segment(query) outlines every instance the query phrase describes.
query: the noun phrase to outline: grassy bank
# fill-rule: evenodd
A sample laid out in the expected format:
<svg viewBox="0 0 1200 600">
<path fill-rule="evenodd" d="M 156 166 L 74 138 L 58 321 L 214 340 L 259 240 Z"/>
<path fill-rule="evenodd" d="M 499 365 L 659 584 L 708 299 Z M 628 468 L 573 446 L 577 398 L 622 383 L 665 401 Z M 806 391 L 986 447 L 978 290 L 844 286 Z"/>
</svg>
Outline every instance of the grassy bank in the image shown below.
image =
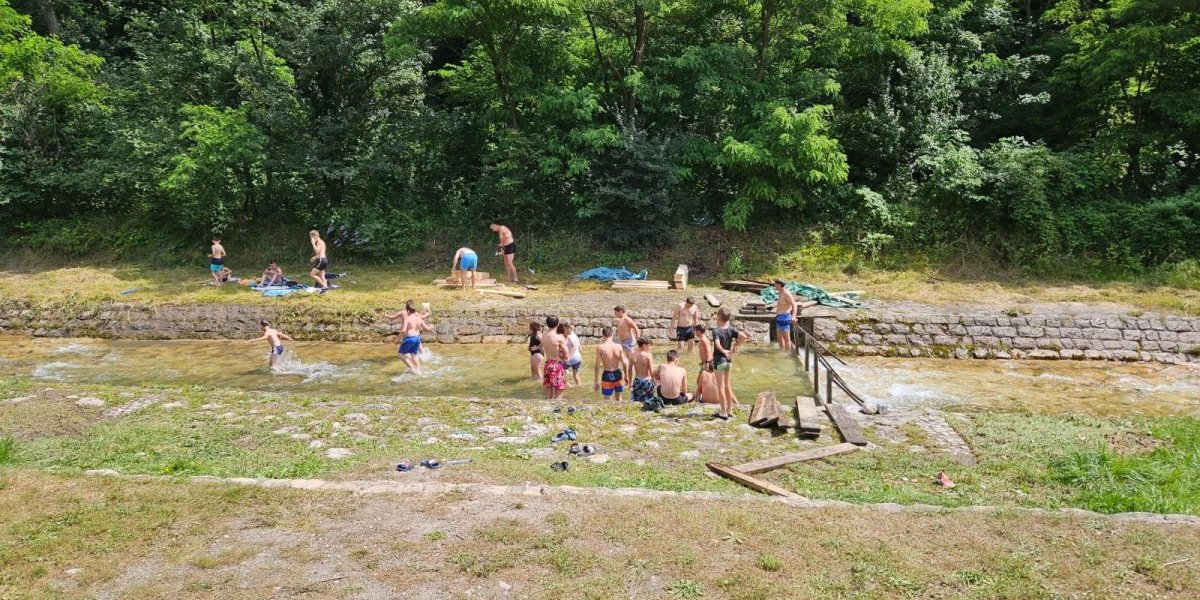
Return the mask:
<svg viewBox="0 0 1200 600">
<path fill-rule="evenodd" d="M 833 291 L 862 290 L 868 299 L 919 301 L 940 304 L 978 303 L 1007 308 L 1035 302 L 1107 302 L 1125 305 L 1132 311 L 1157 311 L 1180 314 L 1200 314 L 1200 267 L 1189 263 L 1142 272 L 1108 271 L 1083 267 L 1035 276 L 1026 272 L 968 258 L 914 254 L 871 261 L 853 247 L 808 242 L 794 233 L 746 235 L 701 231 L 697 237 L 651 253 L 606 252 L 574 239 L 529 240 L 517 258 L 521 278 L 536 285 L 541 297 L 564 297 L 584 291 L 607 289 L 605 284 L 571 282 L 577 273 L 597 265 L 649 270 L 651 278 L 669 279 L 679 263 L 689 264 L 693 285 L 712 286 L 727 277 L 782 278 L 814 283 Z M 209 287 L 205 244 L 200 242 L 184 261 L 142 261 L 139 256 L 93 254 L 71 259 L 35 251 L 16 251 L 0 262 L 0 296 L 51 301 L 97 301 L 119 299 L 147 303 L 281 302 L 277 299 L 264 299 L 240 286 Z M 456 244 L 436 239 L 424 251 L 398 262 L 370 262 L 334 255 L 333 272 L 350 271 L 341 290 L 321 298 L 293 296 L 281 301 L 292 303 L 318 302 L 341 309 L 390 308 L 410 297 L 444 303 L 458 301 L 458 292 L 433 289 L 429 281 L 446 273 Z M 280 261 L 288 277 L 310 283 L 303 248 L 272 254 L 257 246 L 246 251 L 231 244 L 229 264 L 241 277 L 257 277 L 268 260 Z M 503 275 L 500 259 L 483 250 L 481 269 Z M 481 237 L 475 247 L 490 248 L 490 241 Z M 124 297 L 121 291 L 137 290 Z"/>
<path fill-rule="evenodd" d="M 56 386 L 51 390 L 10 378 L 3 386 L 6 397 L 24 399 L 0 411 L 0 430 L 7 432 L 7 462 L 13 466 L 65 473 L 108 467 L 128 474 L 237 476 L 281 478 L 391 478 L 396 461 L 471 459 L 468 464 L 402 475 L 413 480 L 500 483 L 540 482 L 550 484 L 683 490 L 743 491 L 733 484 L 705 473 L 704 462 L 712 460 L 733 464 L 834 442 L 829 436 L 815 443 L 707 418 L 707 413 L 684 408 L 650 416 L 629 405 L 588 404 L 572 415 L 551 412 L 551 405 L 540 401 L 336 396 L 228 392 L 191 388 Z M 1200 486 L 1190 474 L 1200 470 L 1200 440 L 1195 419 L 1170 417 L 1132 419 L 994 412 L 947 413 L 947 420 L 978 456 L 978 465 L 962 466 L 915 423 L 867 428 L 878 449 L 782 469 L 764 476 L 809 497 L 864 502 L 924 503 L 945 506 L 990 505 L 1200 514 Z M 574 460 L 568 473 L 552 472 L 549 463 L 569 458 L 564 445 L 551 442 L 552 435 L 570 425 L 580 433 L 579 442 L 597 445 L 603 461 Z M 102 411 L 142 399 L 153 401 L 147 407 L 122 417 L 98 418 Z M 949 490 L 934 485 L 933 476 L 941 470 L 951 475 L 959 485 Z M 324 454 L 333 446 L 352 450 L 352 457 L 334 460 Z M 102 399 L 107 408 L 79 407 L 79 398 Z"/>
</svg>

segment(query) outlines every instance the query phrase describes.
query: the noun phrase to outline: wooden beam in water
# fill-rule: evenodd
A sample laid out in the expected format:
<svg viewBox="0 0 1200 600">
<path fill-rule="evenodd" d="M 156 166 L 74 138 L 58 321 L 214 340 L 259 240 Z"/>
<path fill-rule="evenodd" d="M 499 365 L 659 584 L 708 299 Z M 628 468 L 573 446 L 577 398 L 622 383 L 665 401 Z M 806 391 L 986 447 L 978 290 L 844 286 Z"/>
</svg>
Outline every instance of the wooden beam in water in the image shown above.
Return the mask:
<svg viewBox="0 0 1200 600">
<path fill-rule="evenodd" d="M 801 498 L 801 496 L 781 487 L 771 483 L 740 472 L 723 464 L 708 462 L 705 466 L 715 473 L 757 491 L 772 495 L 786 497 Z"/>
<path fill-rule="evenodd" d="M 755 474 L 768 471 L 799 462 L 826 458 L 837 455 L 858 451 L 861 447 L 847 442 L 834 445 L 798 452 L 785 454 L 777 457 L 737 465 L 730 468 L 745 474 Z"/>
</svg>

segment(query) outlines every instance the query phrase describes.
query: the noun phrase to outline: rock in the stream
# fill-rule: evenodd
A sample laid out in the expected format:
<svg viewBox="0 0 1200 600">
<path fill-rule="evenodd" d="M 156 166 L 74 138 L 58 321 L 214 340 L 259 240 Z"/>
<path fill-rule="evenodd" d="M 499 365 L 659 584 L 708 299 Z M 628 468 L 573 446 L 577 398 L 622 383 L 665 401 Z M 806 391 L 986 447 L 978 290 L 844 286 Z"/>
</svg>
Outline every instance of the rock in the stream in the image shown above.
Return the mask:
<svg viewBox="0 0 1200 600">
<path fill-rule="evenodd" d="M 75 404 L 82 407 L 101 407 L 106 405 L 105 401 L 99 398 L 93 397 L 83 397 L 76 401 Z"/>
</svg>

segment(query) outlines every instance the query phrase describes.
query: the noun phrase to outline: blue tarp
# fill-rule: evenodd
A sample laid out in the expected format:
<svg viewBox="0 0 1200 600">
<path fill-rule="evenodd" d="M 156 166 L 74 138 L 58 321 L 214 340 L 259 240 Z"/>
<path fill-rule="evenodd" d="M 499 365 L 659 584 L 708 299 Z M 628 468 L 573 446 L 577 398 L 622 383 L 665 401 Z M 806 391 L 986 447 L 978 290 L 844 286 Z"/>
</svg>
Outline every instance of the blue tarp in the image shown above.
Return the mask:
<svg viewBox="0 0 1200 600">
<path fill-rule="evenodd" d="M 618 280 L 645 280 L 648 276 L 648 271 L 644 270 L 639 273 L 634 273 L 623 267 L 615 269 L 607 267 L 596 267 L 579 274 L 576 279 L 590 279 L 607 282 Z"/>
</svg>

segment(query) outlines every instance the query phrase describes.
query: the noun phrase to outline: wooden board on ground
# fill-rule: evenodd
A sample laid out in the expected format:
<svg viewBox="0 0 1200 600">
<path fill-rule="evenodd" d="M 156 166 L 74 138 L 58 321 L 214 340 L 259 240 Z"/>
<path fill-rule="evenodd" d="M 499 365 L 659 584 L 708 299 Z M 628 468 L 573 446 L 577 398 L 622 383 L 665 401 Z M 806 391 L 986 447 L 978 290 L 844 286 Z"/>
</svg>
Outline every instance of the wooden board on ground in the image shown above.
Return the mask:
<svg viewBox="0 0 1200 600">
<path fill-rule="evenodd" d="M 757 491 L 777 496 L 787 497 L 800 498 L 801 496 L 774 484 L 740 472 L 723 464 L 708 462 L 705 466 L 715 473 Z"/>
<path fill-rule="evenodd" d="M 753 426 L 766 428 L 776 426 L 780 416 L 780 409 L 774 391 L 765 391 L 757 393 L 755 404 L 754 404 L 749 416 L 749 424 Z"/>
<path fill-rule="evenodd" d="M 710 294 L 705 294 L 703 297 L 710 307 L 720 307 L 721 303 L 714 295 Z"/>
<path fill-rule="evenodd" d="M 670 289 L 670 282 L 663 280 L 617 280 L 612 282 L 612 287 L 616 289 L 640 289 L 663 290 Z"/>
<path fill-rule="evenodd" d="M 785 454 L 777 457 L 737 465 L 730 468 L 739 472 L 750 475 L 768 471 L 799 462 L 826 458 L 837 455 L 858 451 L 861 447 L 847 442 L 834 445 L 804 451 Z"/>
<path fill-rule="evenodd" d="M 688 282 L 689 269 L 686 264 L 679 264 L 673 278 L 673 288 L 686 291 Z"/>
<path fill-rule="evenodd" d="M 823 427 L 821 423 L 820 413 L 817 408 L 813 398 L 804 396 L 798 396 L 795 403 L 797 422 L 796 426 L 798 434 L 804 437 L 819 437 Z"/>
<path fill-rule="evenodd" d="M 728 290 L 737 291 L 752 292 L 756 293 L 765 288 L 770 287 L 770 283 L 750 280 L 727 280 L 721 282 L 721 287 Z"/>
<path fill-rule="evenodd" d="M 477 292 L 503 296 L 520 299 L 528 296 L 523 292 L 514 290 L 498 289 L 476 289 Z"/>
<path fill-rule="evenodd" d="M 868 443 L 860 426 L 850 415 L 841 404 L 831 403 L 825 406 L 827 412 L 834 425 L 838 430 L 845 442 L 860 446 L 864 446 Z"/>
</svg>

